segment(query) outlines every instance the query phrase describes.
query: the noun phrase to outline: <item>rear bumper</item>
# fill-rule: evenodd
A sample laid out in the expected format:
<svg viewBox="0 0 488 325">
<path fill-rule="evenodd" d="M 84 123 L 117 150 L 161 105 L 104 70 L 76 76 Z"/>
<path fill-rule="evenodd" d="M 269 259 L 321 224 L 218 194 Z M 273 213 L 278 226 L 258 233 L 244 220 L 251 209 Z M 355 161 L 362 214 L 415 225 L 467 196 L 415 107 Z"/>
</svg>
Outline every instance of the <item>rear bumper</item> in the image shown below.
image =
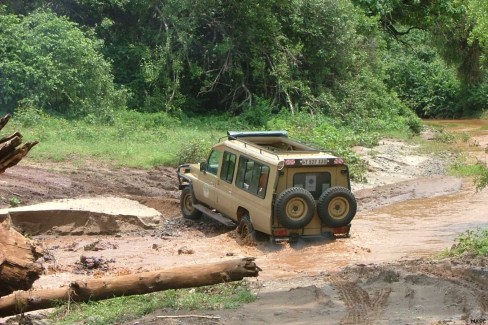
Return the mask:
<svg viewBox="0 0 488 325">
<path fill-rule="evenodd" d="M 330 227 L 323 227 L 320 234 L 309 235 L 305 234 L 294 233 L 290 233 L 284 228 L 274 228 L 271 235 L 272 242 L 294 242 L 301 238 L 328 238 L 332 239 L 339 238 L 348 238 L 350 235 L 351 223 L 346 226 L 338 227 L 334 228 Z"/>
</svg>

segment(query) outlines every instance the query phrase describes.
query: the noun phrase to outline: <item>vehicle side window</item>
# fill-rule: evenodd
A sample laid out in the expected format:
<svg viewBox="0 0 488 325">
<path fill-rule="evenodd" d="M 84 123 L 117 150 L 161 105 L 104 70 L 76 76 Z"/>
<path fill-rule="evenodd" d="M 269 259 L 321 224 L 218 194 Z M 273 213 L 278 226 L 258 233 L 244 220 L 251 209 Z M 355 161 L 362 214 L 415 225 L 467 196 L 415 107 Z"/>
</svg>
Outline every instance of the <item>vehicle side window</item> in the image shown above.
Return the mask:
<svg viewBox="0 0 488 325">
<path fill-rule="evenodd" d="M 220 178 L 225 181 L 229 183 L 232 183 L 235 168 L 236 160 L 236 155 L 228 152 L 224 152 L 223 156 L 222 167 L 220 175 Z"/>
<path fill-rule="evenodd" d="M 293 187 L 300 187 L 305 189 L 310 192 L 315 199 L 318 199 L 323 192 L 327 189 L 331 187 L 331 177 L 330 173 L 326 172 L 322 172 L 318 173 L 296 173 L 293 177 Z"/>
<path fill-rule="evenodd" d="M 213 150 L 210 155 L 207 162 L 207 172 L 213 174 L 213 175 L 217 175 L 218 167 L 219 167 L 220 159 L 222 155 L 222 153 L 221 151 Z"/>
<path fill-rule="evenodd" d="M 260 175 L 258 187 L 258 196 L 259 196 L 263 198 L 265 197 L 269 174 L 270 169 L 268 166 L 264 165 L 262 165 L 260 171 Z"/>
<path fill-rule="evenodd" d="M 236 186 L 250 193 L 258 196 L 264 199 L 266 192 L 266 187 L 268 182 L 269 170 L 269 166 L 267 166 L 249 159 L 241 156 L 239 159 L 238 170 L 237 175 Z"/>
</svg>

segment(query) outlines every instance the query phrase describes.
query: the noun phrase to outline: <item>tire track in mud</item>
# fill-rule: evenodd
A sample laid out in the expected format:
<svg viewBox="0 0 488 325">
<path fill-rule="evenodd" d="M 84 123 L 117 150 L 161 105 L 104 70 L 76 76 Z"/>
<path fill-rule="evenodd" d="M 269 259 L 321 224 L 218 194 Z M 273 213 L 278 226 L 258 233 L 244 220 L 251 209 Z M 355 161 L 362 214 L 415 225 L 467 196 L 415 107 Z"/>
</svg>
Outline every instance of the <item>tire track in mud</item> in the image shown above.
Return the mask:
<svg viewBox="0 0 488 325">
<path fill-rule="evenodd" d="M 478 303 L 478 307 L 483 316 L 488 315 L 488 271 L 486 267 L 488 259 L 483 257 L 476 259 L 476 257 L 470 257 L 468 253 L 449 262 L 445 261 L 439 265 L 435 262 L 431 262 L 419 264 L 418 261 L 412 261 L 406 265 L 406 269 L 411 272 L 417 272 L 426 276 L 430 276 L 436 278 L 444 279 L 459 287 L 463 287 L 467 289 L 475 296 Z M 466 297 L 461 297 L 464 308 L 465 310 L 467 307 Z"/>
<path fill-rule="evenodd" d="M 358 325 L 377 324 L 383 313 L 389 296 L 392 290 L 390 287 L 385 287 L 378 290 L 371 295 L 357 284 L 346 280 L 339 275 L 331 276 L 331 283 L 339 292 L 340 298 L 345 304 L 347 312 L 346 317 L 341 320 L 340 325 Z"/>
</svg>

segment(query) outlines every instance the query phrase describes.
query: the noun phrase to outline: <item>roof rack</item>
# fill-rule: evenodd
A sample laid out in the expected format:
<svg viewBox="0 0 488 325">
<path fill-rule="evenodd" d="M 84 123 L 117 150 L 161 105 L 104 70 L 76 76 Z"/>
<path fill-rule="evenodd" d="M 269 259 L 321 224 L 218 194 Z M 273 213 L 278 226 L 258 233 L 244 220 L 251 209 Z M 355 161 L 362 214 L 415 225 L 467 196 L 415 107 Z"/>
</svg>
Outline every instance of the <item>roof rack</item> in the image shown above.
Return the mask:
<svg viewBox="0 0 488 325">
<path fill-rule="evenodd" d="M 277 137 L 288 138 L 288 132 L 286 131 L 243 131 L 245 132 L 237 131 L 228 131 L 227 134 L 229 140 L 238 139 L 236 138 L 257 137 Z"/>
</svg>

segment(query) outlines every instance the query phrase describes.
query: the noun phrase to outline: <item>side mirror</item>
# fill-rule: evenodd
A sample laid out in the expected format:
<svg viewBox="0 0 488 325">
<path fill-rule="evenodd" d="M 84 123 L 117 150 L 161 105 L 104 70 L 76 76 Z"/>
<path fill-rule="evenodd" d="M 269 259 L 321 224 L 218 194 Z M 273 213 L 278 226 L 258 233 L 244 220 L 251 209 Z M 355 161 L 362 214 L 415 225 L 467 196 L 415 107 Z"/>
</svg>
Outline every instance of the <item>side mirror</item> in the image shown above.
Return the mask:
<svg viewBox="0 0 488 325">
<path fill-rule="evenodd" d="M 206 161 L 202 161 L 200 164 L 200 171 L 205 173 L 207 169 L 207 165 Z"/>
</svg>

